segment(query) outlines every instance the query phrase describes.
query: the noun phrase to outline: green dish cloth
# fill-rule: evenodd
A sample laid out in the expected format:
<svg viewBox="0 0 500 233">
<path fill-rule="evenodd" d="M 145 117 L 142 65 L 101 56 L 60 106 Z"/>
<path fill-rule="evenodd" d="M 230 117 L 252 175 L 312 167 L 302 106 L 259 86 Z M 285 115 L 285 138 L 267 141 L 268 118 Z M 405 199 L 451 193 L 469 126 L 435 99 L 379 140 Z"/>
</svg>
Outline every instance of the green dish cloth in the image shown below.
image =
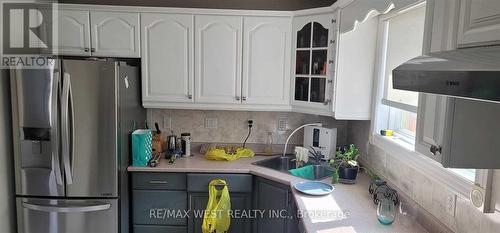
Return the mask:
<svg viewBox="0 0 500 233">
<path fill-rule="evenodd" d="M 314 168 L 312 165 L 308 165 L 300 168 L 288 170 L 292 175 L 303 178 L 308 179 L 314 179 Z"/>
</svg>

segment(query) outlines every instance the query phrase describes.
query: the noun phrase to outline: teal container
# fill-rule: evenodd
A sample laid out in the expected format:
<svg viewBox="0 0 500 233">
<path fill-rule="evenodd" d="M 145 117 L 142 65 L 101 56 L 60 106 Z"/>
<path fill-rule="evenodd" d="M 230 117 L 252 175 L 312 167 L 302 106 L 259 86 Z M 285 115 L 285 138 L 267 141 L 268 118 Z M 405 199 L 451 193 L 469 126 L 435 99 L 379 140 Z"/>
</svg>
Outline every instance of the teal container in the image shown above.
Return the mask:
<svg viewBox="0 0 500 233">
<path fill-rule="evenodd" d="M 148 162 L 152 157 L 152 131 L 148 129 L 141 129 L 135 130 L 132 134 L 132 161 L 133 159 L 132 166 L 147 166 Z"/>
</svg>

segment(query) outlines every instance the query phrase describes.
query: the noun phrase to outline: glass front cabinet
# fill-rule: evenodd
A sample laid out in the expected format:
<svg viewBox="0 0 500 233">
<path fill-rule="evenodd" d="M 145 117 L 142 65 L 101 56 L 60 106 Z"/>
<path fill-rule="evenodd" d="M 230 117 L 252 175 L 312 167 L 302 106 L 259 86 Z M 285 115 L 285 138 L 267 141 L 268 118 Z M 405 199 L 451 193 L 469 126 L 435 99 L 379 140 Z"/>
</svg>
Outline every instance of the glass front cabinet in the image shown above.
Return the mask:
<svg viewBox="0 0 500 233">
<path fill-rule="evenodd" d="M 333 82 L 335 71 L 335 62 L 334 62 L 336 46 L 336 14 L 331 14 L 312 15 L 295 17 L 293 23 L 293 31 L 294 35 L 293 39 L 292 82 L 292 106 L 296 111 L 308 113 L 312 112 L 323 115 L 332 115 Z"/>
</svg>

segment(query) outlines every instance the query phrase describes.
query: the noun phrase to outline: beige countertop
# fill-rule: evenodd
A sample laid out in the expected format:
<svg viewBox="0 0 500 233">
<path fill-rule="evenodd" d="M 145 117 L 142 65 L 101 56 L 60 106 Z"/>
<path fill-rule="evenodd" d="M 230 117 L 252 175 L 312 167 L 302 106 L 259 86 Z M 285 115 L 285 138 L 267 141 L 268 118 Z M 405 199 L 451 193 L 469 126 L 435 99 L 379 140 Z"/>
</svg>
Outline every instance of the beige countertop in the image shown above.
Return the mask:
<svg viewBox="0 0 500 233">
<path fill-rule="evenodd" d="M 375 233 L 379 232 L 390 233 L 422 233 L 427 232 L 424 228 L 413 220 L 402 217 L 398 215 L 395 222 L 391 225 L 385 226 L 379 223 L 376 217 L 376 206 L 372 201 L 372 196 L 368 193 L 369 177 L 365 174 L 359 174 L 356 184 L 352 185 L 339 184 L 335 184 L 335 189 L 330 195 L 322 196 L 311 196 L 300 193 L 293 188 L 296 183 L 301 182 L 306 180 L 294 176 L 263 167 L 252 165 L 254 162 L 269 158 L 269 156 L 256 156 L 252 158 L 244 158 L 233 161 L 212 161 L 206 160 L 201 154 L 197 154 L 188 158 L 180 158 L 176 160 L 174 164 L 170 164 L 165 160 L 161 160 L 159 166 L 154 168 L 144 167 L 129 167 L 127 171 L 134 172 L 183 172 L 194 173 L 198 172 L 221 173 L 249 173 L 292 186 L 293 194 L 297 204 L 297 208 L 302 215 L 301 221 L 303 229 L 309 233 Z M 321 182 L 331 183 L 331 178 L 326 178 Z"/>
</svg>

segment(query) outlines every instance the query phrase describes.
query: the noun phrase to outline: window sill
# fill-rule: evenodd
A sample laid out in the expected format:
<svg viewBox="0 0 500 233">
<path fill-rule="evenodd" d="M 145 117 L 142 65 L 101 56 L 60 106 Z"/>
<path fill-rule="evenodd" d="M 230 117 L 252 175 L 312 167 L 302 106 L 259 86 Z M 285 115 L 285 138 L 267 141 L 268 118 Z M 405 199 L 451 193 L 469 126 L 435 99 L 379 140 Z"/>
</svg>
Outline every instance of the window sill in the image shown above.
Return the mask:
<svg viewBox="0 0 500 233">
<path fill-rule="evenodd" d="M 390 159 L 396 159 L 404 163 L 425 175 L 432 180 L 440 182 L 443 185 L 448 187 L 462 197 L 468 199 L 471 191 L 475 183 L 465 179 L 445 168 L 440 164 L 433 160 L 415 151 L 413 145 L 397 138 L 383 136 L 376 134 L 372 134 L 370 138 L 370 143 L 384 150 L 387 156 L 386 160 L 390 162 Z"/>
</svg>

